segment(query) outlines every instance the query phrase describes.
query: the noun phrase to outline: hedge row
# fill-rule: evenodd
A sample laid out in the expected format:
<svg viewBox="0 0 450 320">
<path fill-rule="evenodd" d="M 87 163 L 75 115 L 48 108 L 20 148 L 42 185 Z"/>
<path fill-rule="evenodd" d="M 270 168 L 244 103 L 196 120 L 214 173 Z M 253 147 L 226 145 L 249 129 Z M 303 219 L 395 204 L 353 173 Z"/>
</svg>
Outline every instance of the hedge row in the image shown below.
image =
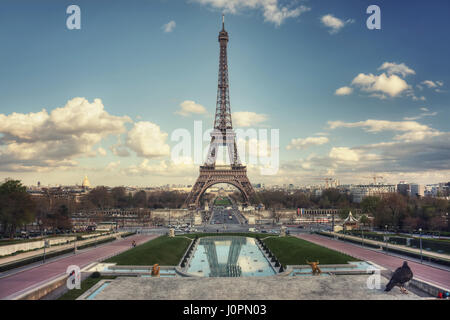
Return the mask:
<svg viewBox="0 0 450 320">
<path fill-rule="evenodd" d="M 361 245 L 363 245 L 363 242 L 361 241 L 356 240 L 347 238 L 344 239 L 344 238 L 339 237 L 339 240 L 345 241 Z M 378 249 L 380 248 L 380 246 L 368 243 L 364 241 L 364 246 L 365 246 Z M 334 236 L 330 234 L 326 233 L 318 232 L 316 233 L 323 236 L 331 237 L 329 238 L 334 238 Z"/>
<path fill-rule="evenodd" d="M 121 237 L 124 238 L 131 236 L 136 234 L 136 232 L 127 232 L 129 233 L 122 234 Z"/>
<path fill-rule="evenodd" d="M 420 254 L 419 254 L 412 252 L 394 249 L 395 248 L 388 247 L 387 253 L 388 252 L 392 252 L 411 257 L 415 258 L 420 259 Z M 423 261 L 426 261 L 435 263 L 447 266 L 450 266 L 450 262 L 447 260 L 443 260 L 441 259 L 428 256 L 423 256 Z M 383 250 L 386 251 L 386 249 L 383 245 Z"/>
<path fill-rule="evenodd" d="M 43 255 L 39 255 L 31 258 L 22 260 L 12 263 L 6 265 L 0 266 L 0 272 L 8 271 L 9 270 L 20 267 L 37 262 L 42 261 L 43 259 Z M 61 255 L 69 253 L 74 251 L 74 248 L 70 248 L 65 250 L 53 252 L 46 254 L 46 259 L 48 259 Z"/>
<path fill-rule="evenodd" d="M 445 241 L 439 241 L 428 239 L 422 239 L 422 248 L 425 249 L 429 248 L 432 251 L 443 253 L 450 254 L 450 243 Z M 414 238 L 410 240 L 411 242 L 411 246 L 415 246 L 416 248 L 420 248 L 420 239 Z"/>
<path fill-rule="evenodd" d="M 431 251 L 443 253 L 450 254 L 450 242 L 446 239 L 438 240 L 440 239 L 422 239 L 422 248 L 429 248 Z M 388 242 L 392 244 L 404 245 L 406 246 L 408 244 L 407 239 L 410 239 L 410 246 L 420 247 L 420 238 L 412 237 L 408 237 L 394 236 L 388 235 L 389 239 Z M 384 235 L 371 232 L 364 232 L 364 238 L 379 241 L 384 242 Z M 361 237 L 361 231 L 357 230 L 352 230 L 345 233 L 354 236 Z"/>
</svg>

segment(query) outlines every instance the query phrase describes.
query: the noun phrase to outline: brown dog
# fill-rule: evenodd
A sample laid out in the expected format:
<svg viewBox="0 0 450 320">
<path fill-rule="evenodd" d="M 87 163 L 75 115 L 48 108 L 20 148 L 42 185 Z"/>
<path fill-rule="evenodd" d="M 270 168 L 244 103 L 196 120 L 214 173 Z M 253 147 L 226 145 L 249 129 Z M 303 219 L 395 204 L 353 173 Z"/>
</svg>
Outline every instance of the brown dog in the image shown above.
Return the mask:
<svg viewBox="0 0 450 320">
<path fill-rule="evenodd" d="M 320 275 L 322 272 L 320 268 L 318 267 L 319 263 L 319 261 L 315 262 L 310 262 L 306 261 L 307 264 L 311 266 L 312 270 L 312 274 L 315 275 Z"/>
</svg>

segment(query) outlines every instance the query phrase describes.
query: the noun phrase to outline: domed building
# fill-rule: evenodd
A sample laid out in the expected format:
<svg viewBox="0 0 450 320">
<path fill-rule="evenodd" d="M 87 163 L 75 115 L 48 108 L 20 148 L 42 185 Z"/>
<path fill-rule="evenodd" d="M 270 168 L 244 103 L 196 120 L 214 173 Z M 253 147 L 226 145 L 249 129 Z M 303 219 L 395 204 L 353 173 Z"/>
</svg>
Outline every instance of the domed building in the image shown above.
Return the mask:
<svg viewBox="0 0 450 320">
<path fill-rule="evenodd" d="M 83 180 L 82 185 L 83 189 L 89 189 L 91 186 L 89 181 L 86 175 Z"/>
</svg>

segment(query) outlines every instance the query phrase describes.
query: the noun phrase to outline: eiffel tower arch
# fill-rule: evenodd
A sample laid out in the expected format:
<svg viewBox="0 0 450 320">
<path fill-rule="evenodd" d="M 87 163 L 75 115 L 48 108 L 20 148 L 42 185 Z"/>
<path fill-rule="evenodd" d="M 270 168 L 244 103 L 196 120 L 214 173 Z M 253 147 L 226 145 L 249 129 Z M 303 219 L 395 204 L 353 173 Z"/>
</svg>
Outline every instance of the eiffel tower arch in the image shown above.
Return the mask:
<svg viewBox="0 0 450 320">
<path fill-rule="evenodd" d="M 219 33 L 218 41 L 220 45 L 218 85 L 214 128 L 211 134 L 211 140 L 208 152 L 208 156 L 204 165 L 200 167 L 200 173 L 192 189 L 185 202 L 185 206 L 195 208 L 199 206 L 201 197 L 208 188 L 219 183 L 226 183 L 235 186 L 241 193 L 246 204 L 250 204 L 250 196 L 255 192 L 248 178 L 246 166 L 241 164 L 237 149 L 236 140 L 236 135 L 233 129 L 231 114 L 229 94 L 228 68 L 227 57 L 227 46 L 229 39 L 228 34 L 224 26 L 224 17 L 222 20 L 222 29 Z M 218 150 L 220 146 L 227 147 L 230 165 L 224 166 L 216 165 L 216 161 Z"/>
</svg>

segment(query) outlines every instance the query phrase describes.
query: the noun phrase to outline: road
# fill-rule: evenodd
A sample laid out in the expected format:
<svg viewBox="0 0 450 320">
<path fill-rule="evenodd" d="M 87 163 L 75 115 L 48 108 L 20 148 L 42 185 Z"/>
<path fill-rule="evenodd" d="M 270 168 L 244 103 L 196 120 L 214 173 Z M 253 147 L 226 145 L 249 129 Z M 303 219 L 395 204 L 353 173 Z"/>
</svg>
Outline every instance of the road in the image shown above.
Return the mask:
<svg viewBox="0 0 450 320">
<path fill-rule="evenodd" d="M 213 207 L 212 209 L 212 213 L 211 224 L 239 224 L 239 220 L 237 219 L 236 214 L 233 209 L 227 209 L 223 207 Z M 228 219 L 231 215 L 232 219 Z"/>
<path fill-rule="evenodd" d="M 148 241 L 153 238 L 157 237 L 157 235 L 136 235 L 130 237 L 97 247 L 98 248 L 84 250 L 83 252 L 51 262 L 28 269 L 0 279 L 0 299 L 11 299 L 23 293 L 32 287 L 37 287 L 62 275 L 65 274 L 66 270 L 69 265 L 76 265 L 82 268 L 93 262 L 103 260 L 111 256 L 130 249 L 132 241 L 135 240 L 138 245 Z"/>
<path fill-rule="evenodd" d="M 307 233 L 295 235 L 295 236 L 300 238 L 323 246 L 352 256 L 359 259 L 374 262 L 374 263 L 392 271 L 400 267 L 407 258 L 402 258 L 364 248 L 348 243 L 317 235 Z M 413 272 L 415 278 L 449 289 L 450 289 L 450 272 L 440 269 L 414 262 L 408 259 L 408 264 Z"/>
</svg>

